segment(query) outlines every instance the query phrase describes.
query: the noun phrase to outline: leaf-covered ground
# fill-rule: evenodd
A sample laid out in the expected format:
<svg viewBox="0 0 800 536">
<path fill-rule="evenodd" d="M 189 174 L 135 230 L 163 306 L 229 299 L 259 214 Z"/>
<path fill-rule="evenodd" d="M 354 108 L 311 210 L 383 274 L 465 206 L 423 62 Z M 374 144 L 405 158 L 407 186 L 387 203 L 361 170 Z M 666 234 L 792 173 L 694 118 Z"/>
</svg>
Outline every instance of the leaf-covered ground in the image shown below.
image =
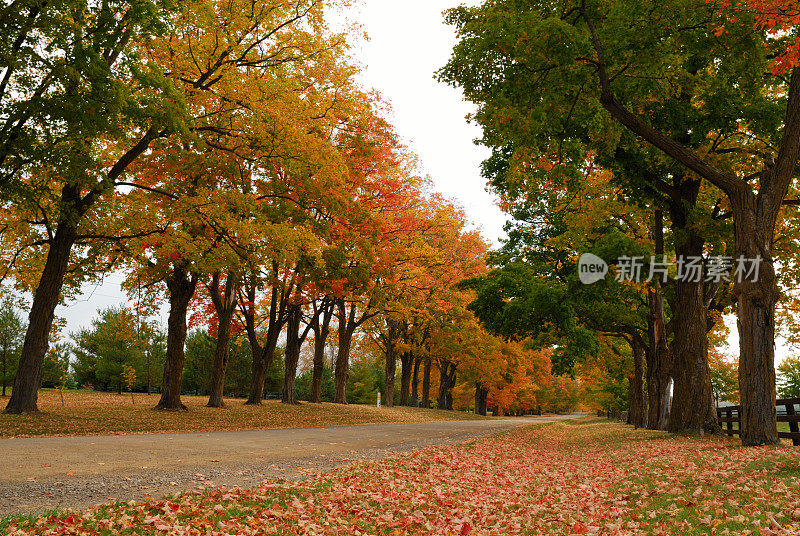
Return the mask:
<svg viewBox="0 0 800 536">
<path fill-rule="evenodd" d="M 219 431 L 408 422 L 424 422 L 483 418 L 466 413 L 410 408 L 377 408 L 372 406 L 323 404 L 305 404 L 289 406 L 273 400 L 265 401 L 263 406 L 245 406 L 240 399 L 226 399 L 227 406 L 222 409 L 206 408 L 207 398 L 187 396 L 181 398 L 190 411 L 182 413 L 159 412 L 151 411 L 158 401 L 157 395 L 135 394 L 133 403 L 130 394 L 121 395 L 89 391 L 65 391 L 63 407 L 59 391 L 43 390 L 39 393 L 40 414 L 23 416 L 0 414 L 0 438 L 13 437 L 173 432 Z M 7 404 L 7 398 L 0 397 L 0 409 Z"/>
<path fill-rule="evenodd" d="M 301 483 L 268 482 L 255 489 L 234 489 L 175 496 L 155 502 L 107 504 L 86 512 L 58 514 L 31 520 L 6 521 L 6 530 L 13 535 L 85 535 L 108 534 L 175 535 L 386 535 L 633 534 L 733 534 L 787 535 L 800 533 L 800 449 L 789 447 L 744 449 L 727 439 L 673 438 L 662 433 L 637 431 L 618 425 L 593 420 L 522 429 L 464 444 L 430 448 L 381 462 L 354 464 L 328 475 L 317 475 Z"/>
</svg>

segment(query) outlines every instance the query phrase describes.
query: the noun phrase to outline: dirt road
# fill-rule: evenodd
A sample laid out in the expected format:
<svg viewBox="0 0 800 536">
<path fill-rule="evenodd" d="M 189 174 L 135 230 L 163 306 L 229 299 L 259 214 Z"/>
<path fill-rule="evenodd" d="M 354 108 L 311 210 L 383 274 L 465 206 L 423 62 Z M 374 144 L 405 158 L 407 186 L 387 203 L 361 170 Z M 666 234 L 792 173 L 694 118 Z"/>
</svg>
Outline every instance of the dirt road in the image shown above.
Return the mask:
<svg viewBox="0 0 800 536">
<path fill-rule="evenodd" d="M 111 436 L 0 439 L 0 516 L 60 508 L 79 508 L 113 500 L 133 500 L 219 485 L 249 487 L 269 478 L 296 479 L 310 473 L 330 470 L 340 465 L 359 459 L 377 459 L 423 446 L 459 441 L 524 425 L 575 418 L 581 415 L 571 415 L 449 422 L 394 424 L 229 432 Z"/>
</svg>

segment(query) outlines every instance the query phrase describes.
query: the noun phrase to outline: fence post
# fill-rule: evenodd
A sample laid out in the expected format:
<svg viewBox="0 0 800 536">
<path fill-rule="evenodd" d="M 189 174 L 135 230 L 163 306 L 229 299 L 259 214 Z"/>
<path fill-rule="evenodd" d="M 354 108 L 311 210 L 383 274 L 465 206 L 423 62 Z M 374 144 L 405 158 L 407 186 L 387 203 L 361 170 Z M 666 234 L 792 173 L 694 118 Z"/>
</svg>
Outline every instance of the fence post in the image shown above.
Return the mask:
<svg viewBox="0 0 800 536">
<path fill-rule="evenodd" d="M 795 416 L 796 412 L 794 406 L 794 402 L 784 404 L 786 410 L 787 416 Z M 789 422 L 789 427 L 791 432 L 795 434 L 800 433 L 800 426 L 797 421 L 792 421 L 794 422 Z M 796 436 L 792 438 L 793 446 L 800 446 L 800 438 Z"/>
</svg>

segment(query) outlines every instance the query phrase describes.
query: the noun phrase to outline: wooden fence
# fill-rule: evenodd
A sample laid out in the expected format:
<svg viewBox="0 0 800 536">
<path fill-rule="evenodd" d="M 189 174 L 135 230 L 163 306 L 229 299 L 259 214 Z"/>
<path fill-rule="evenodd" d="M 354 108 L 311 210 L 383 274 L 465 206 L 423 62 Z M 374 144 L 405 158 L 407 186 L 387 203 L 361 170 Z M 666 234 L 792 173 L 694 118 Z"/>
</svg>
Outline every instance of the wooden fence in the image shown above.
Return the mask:
<svg viewBox="0 0 800 536">
<path fill-rule="evenodd" d="M 779 423 L 783 422 L 788 423 L 790 432 L 778 432 L 780 438 L 791 439 L 794 446 L 800 446 L 800 416 L 794 406 L 800 404 L 800 398 L 795 398 L 791 399 L 777 399 L 776 404 L 778 414 L 776 419 Z M 717 408 L 718 419 L 725 432 L 730 436 L 739 435 L 739 430 L 741 427 L 741 406 L 737 405 Z M 738 427 L 734 429 L 733 424 L 738 423 Z"/>
</svg>

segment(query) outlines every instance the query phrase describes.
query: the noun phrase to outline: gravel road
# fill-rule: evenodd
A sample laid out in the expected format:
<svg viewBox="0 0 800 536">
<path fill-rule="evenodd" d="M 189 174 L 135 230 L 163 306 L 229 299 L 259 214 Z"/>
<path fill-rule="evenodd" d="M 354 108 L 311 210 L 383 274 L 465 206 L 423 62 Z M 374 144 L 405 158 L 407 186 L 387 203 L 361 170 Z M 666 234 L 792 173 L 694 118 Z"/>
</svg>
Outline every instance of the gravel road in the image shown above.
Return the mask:
<svg viewBox="0 0 800 536">
<path fill-rule="evenodd" d="M 299 479 L 311 473 L 324 472 L 356 460 L 378 459 L 424 446 L 451 443 L 530 424 L 577 418 L 582 415 L 570 415 L 424 423 L 390 424 L 231 432 L 169 434 L 0 439 L 0 516 L 65 508 L 80 508 L 116 500 L 139 500 L 179 492 L 218 486 L 235 487 L 251 487 L 266 479 Z"/>
</svg>

